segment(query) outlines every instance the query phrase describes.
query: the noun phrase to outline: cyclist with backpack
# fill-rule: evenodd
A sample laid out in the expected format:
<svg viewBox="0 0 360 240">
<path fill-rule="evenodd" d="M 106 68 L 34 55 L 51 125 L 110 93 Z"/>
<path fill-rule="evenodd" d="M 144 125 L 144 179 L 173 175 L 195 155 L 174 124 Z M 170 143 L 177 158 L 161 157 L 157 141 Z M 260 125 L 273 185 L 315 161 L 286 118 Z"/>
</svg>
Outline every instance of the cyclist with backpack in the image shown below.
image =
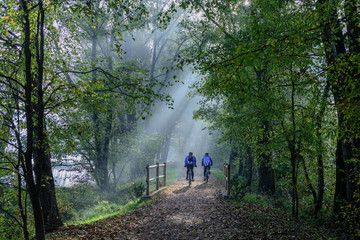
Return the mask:
<svg viewBox="0 0 360 240">
<path fill-rule="evenodd" d="M 207 167 L 210 175 L 210 166 L 214 165 L 213 164 L 213 161 L 212 160 L 208 153 L 205 153 L 205 155 L 202 159 L 202 166 L 204 166 L 204 181 L 207 180 L 206 177 L 206 169 Z"/>
<path fill-rule="evenodd" d="M 186 180 L 188 180 L 188 176 L 190 170 L 192 174 L 192 181 L 194 181 L 194 172 L 193 170 L 194 166 L 197 167 L 196 162 L 196 157 L 192 155 L 194 154 L 191 152 L 190 151 L 188 156 L 186 156 L 185 161 L 185 166 L 183 167 L 187 167 L 187 171 Z"/>
</svg>

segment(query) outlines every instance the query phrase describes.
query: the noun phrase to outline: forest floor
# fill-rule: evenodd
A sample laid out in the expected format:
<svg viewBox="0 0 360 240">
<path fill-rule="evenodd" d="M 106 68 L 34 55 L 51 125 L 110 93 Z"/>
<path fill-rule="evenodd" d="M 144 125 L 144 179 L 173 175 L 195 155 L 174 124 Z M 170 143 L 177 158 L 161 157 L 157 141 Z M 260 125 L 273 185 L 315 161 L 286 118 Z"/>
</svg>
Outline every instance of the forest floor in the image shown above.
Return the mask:
<svg viewBox="0 0 360 240">
<path fill-rule="evenodd" d="M 191 186 L 183 179 L 170 186 L 161 194 L 134 211 L 118 216 L 98 221 L 94 223 L 74 226 L 66 226 L 46 239 L 169 239 L 173 240 L 178 239 L 278 239 L 341 239 L 330 237 L 329 231 L 323 228 L 311 226 L 303 222 L 295 221 L 283 212 L 254 203 L 240 204 L 235 204 L 222 198 L 220 191 L 225 187 L 211 174 L 209 182 L 205 183 L 202 178 L 196 178 Z"/>
</svg>

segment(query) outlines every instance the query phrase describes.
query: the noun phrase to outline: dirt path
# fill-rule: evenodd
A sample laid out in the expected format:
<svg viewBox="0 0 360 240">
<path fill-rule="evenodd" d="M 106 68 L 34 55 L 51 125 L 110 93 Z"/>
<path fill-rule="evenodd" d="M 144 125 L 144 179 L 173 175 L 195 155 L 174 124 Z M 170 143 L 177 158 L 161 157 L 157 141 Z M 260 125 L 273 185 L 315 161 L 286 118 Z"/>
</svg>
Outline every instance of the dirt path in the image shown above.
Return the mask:
<svg viewBox="0 0 360 240">
<path fill-rule="evenodd" d="M 254 212 L 253 216 L 247 212 L 247 214 L 243 214 L 242 209 L 235 207 L 230 203 L 223 200 L 220 195 L 219 190 L 224 187 L 211 175 L 210 181 L 206 183 L 201 178 L 196 178 L 191 187 L 187 187 L 188 183 L 184 180 L 180 180 L 177 184 L 168 187 L 164 194 L 133 212 L 120 216 L 100 221 L 91 225 L 71 226 L 67 227 L 62 230 L 62 234 L 66 234 L 67 237 L 59 239 L 169 239 L 173 240 L 178 239 L 322 239 L 321 236 L 301 227 L 297 229 L 286 225 L 287 217 L 274 215 L 273 219 L 266 219 L 269 217 L 259 217 L 262 213 L 255 207 L 246 211 Z"/>
</svg>

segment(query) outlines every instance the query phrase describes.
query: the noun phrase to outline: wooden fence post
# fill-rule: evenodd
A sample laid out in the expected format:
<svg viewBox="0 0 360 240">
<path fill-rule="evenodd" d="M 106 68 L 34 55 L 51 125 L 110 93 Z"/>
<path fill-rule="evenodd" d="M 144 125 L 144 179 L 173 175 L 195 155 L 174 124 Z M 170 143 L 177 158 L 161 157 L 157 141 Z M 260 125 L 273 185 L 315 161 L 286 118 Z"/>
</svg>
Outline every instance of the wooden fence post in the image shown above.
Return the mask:
<svg viewBox="0 0 360 240">
<path fill-rule="evenodd" d="M 149 196 L 149 164 L 147 164 L 146 169 L 146 173 L 147 171 L 146 176 L 146 196 Z"/>
<path fill-rule="evenodd" d="M 224 163 L 224 170 L 223 168 L 224 172 L 224 177 L 225 185 L 226 195 L 229 196 L 230 196 L 231 185 L 230 182 L 231 178 L 230 173 L 230 164 L 226 163 Z"/>
<path fill-rule="evenodd" d="M 165 187 L 166 185 L 166 163 L 159 164 L 159 162 L 158 161 L 155 165 L 151 165 L 147 164 L 146 169 L 146 196 L 149 196 L 150 194 L 150 181 L 156 180 L 156 190 L 159 190 L 160 186 L 160 178 L 164 178 L 163 183 Z M 153 169 L 151 168 L 156 168 L 156 176 L 152 178 L 150 178 L 150 169 Z M 160 175 L 160 171 L 159 169 L 160 167 L 164 167 L 164 170 L 163 175 Z"/>
<path fill-rule="evenodd" d="M 231 183 L 230 182 L 231 179 L 230 174 L 230 164 L 226 165 L 228 166 L 228 170 L 227 168 L 228 174 L 227 173 L 228 180 L 227 191 L 227 195 L 230 196 Z"/>
<path fill-rule="evenodd" d="M 166 186 L 166 163 L 164 163 L 164 186 Z"/>
<path fill-rule="evenodd" d="M 156 190 L 160 189 L 159 188 L 159 162 L 157 162 L 156 165 L 157 165 L 156 168 Z"/>
<path fill-rule="evenodd" d="M 225 190 L 227 190 L 227 174 L 226 163 L 224 163 L 223 166 L 223 171 L 225 183 Z"/>
</svg>

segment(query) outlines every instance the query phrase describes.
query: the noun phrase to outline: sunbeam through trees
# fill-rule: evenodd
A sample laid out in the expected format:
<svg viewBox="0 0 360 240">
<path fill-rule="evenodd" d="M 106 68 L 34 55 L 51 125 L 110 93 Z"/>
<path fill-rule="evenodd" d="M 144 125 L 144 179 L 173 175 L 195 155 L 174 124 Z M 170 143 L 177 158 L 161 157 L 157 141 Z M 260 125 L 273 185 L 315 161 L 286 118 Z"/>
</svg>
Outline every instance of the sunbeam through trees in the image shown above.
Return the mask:
<svg viewBox="0 0 360 240">
<path fill-rule="evenodd" d="M 0 239 L 44 239 L 48 236 L 70 239 L 77 238 L 68 231 L 79 234 L 78 239 L 87 239 L 92 229 L 81 235 L 78 226 L 99 220 L 108 221 L 118 230 L 102 235 L 94 234 L 93 238 L 134 239 L 163 237 L 197 239 L 314 239 L 318 236 L 323 239 L 355 239 L 360 237 L 360 63 L 360 31 L 359 2 L 352 0 L 280 0 L 127 0 L 0 0 Z M 146 166 L 166 162 L 167 187 L 177 191 L 166 191 L 157 199 L 144 202 Z M 131 232 L 122 221 L 129 221 L 133 209 L 140 208 L 134 215 L 138 224 L 150 214 L 146 206 L 155 211 L 157 221 L 167 221 L 174 229 L 172 234 L 147 225 Z M 186 178 L 185 157 L 192 151 L 197 158 L 196 181 L 188 188 L 178 189 Z M 206 205 L 214 202 L 217 212 L 212 224 L 223 227 L 219 233 L 205 233 L 206 211 L 199 201 L 206 198 Z M 225 203 L 221 198 L 223 163 L 231 165 L 231 199 Z M 209 184 L 201 183 L 204 173 L 202 158 L 206 152 L 214 159 Z M 236 223 L 253 223 L 249 231 Z M 264 213 L 257 211 L 253 216 L 249 213 L 261 205 Z M 269 224 L 253 218 L 270 218 Z M 184 233 L 186 226 L 191 226 L 192 233 Z M 180 211 L 181 204 L 189 204 L 184 211 Z M 306 235 L 298 229 L 310 229 Z M 224 225 L 231 218 L 235 224 Z M 229 207 L 235 211 L 232 216 L 228 211 Z M 64 230 L 64 224 L 73 226 Z"/>
</svg>

